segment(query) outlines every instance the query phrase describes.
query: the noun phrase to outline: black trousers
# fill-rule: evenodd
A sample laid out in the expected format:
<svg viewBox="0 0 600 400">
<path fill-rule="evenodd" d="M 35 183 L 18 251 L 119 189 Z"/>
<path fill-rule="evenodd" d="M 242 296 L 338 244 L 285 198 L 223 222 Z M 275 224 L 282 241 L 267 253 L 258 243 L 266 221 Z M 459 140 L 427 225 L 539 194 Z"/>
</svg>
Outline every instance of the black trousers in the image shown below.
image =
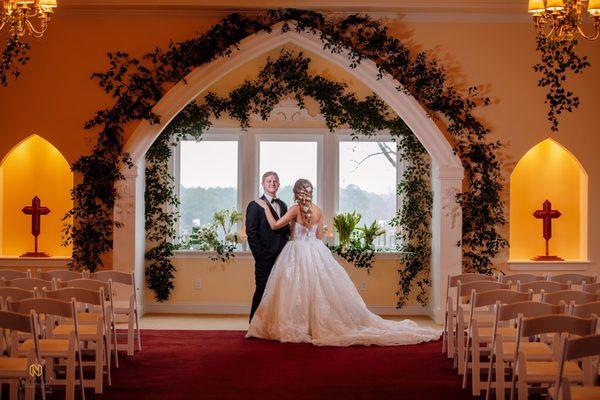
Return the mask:
<svg viewBox="0 0 600 400">
<path fill-rule="evenodd" d="M 256 287 L 255 292 L 253 296 L 249 320 L 251 321 L 253 316 L 257 309 L 260 303 L 271 271 L 276 260 L 257 260 L 255 264 L 255 281 Z"/>
</svg>

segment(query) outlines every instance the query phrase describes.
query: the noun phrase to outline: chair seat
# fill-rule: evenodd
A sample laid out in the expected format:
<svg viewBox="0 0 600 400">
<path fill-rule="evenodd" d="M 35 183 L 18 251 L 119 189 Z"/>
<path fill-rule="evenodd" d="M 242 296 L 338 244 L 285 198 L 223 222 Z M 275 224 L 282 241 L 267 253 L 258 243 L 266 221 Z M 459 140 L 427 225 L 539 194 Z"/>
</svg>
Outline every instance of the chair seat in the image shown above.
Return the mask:
<svg viewBox="0 0 600 400">
<path fill-rule="evenodd" d="M 19 377 L 23 377 L 28 375 L 28 367 L 29 367 L 27 358 L 13 357 L 0 357 L 0 377 L 7 378 Z"/>
<path fill-rule="evenodd" d="M 516 328 L 510 327 L 498 327 L 497 333 L 502 336 L 503 340 L 515 338 L 516 334 Z M 493 327 L 489 328 L 485 327 L 483 328 L 478 328 L 478 333 L 480 338 L 491 338 L 493 334 Z"/>
<path fill-rule="evenodd" d="M 69 349 L 69 341 L 62 339 L 40 339 L 39 342 L 40 352 L 44 354 L 54 354 L 58 353 L 65 354 Z M 33 339 L 28 339 L 21 345 L 19 350 L 23 352 L 28 351 L 34 346 Z"/>
<path fill-rule="evenodd" d="M 529 360 L 551 359 L 552 355 L 552 349 L 547 344 L 540 342 L 522 342 L 520 345 L 520 351 L 524 352 L 527 356 Z M 515 351 L 516 346 L 516 342 L 511 342 L 507 343 L 503 343 L 503 355 L 505 359 L 513 359 Z"/>
<path fill-rule="evenodd" d="M 600 386 L 570 386 L 571 396 L 571 400 L 596 400 L 600 399 Z"/>
<path fill-rule="evenodd" d="M 555 361 L 534 361 L 526 363 L 528 377 L 530 380 L 541 381 L 554 382 L 558 373 L 559 363 Z M 564 365 L 563 375 L 570 380 L 583 380 L 583 372 L 579 367 L 577 363 L 568 361 Z"/>
<path fill-rule="evenodd" d="M 96 325 L 80 325 L 78 330 L 80 337 L 91 336 L 97 336 L 98 334 Z M 73 325 L 65 324 L 60 325 L 53 330 L 52 334 L 58 336 L 67 336 L 74 330 Z"/>
</svg>

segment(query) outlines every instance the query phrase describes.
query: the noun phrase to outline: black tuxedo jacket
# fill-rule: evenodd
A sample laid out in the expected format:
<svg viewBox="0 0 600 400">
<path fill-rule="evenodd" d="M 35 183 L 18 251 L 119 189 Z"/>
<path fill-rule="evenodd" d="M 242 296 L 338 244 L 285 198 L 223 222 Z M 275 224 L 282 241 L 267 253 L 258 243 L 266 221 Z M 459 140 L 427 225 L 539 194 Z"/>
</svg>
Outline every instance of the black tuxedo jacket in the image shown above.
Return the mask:
<svg viewBox="0 0 600 400">
<path fill-rule="evenodd" d="M 289 224 L 277 230 L 272 230 L 265 215 L 262 207 L 252 200 L 248 206 L 246 212 L 246 229 L 247 239 L 252 253 L 257 264 L 267 263 L 272 265 L 275 260 L 289 239 L 290 233 Z M 276 199 L 280 207 L 282 217 L 287 211 L 287 206 L 282 200 Z M 270 211 L 277 221 L 279 218 L 276 212 L 268 201 L 264 195 L 260 198 L 269 204 Z"/>
</svg>

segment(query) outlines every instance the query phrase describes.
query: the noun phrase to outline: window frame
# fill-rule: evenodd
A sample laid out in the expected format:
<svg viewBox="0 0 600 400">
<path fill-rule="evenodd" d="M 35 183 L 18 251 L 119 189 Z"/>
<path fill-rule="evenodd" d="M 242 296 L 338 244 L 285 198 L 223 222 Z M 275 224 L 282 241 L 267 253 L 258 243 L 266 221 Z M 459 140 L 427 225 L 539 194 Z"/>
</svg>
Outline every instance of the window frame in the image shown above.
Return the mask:
<svg viewBox="0 0 600 400">
<path fill-rule="evenodd" d="M 244 214 L 244 220 L 237 224 L 237 233 L 244 234 L 245 212 L 247 204 L 258 197 L 260 180 L 260 145 L 261 141 L 283 142 L 290 141 L 317 142 L 317 180 L 315 184 L 319 188 L 316 202 L 323 210 L 324 225 L 331 227 L 333 219 L 339 208 L 339 151 L 341 142 L 375 142 L 380 141 L 395 142 L 394 138 L 386 131 L 379 131 L 369 137 L 362 137 L 358 140 L 352 140 L 352 129 L 339 129 L 332 133 L 326 127 L 304 128 L 271 127 L 242 129 L 238 127 L 212 127 L 202 134 L 202 141 L 237 141 L 238 146 L 237 175 L 238 180 L 237 199 L 237 209 Z M 180 190 L 181 144 L 178 144 L 173 152 L 173 156 L 170 161 L 170 169 L 175 179 L 176 193 L 180 197 Z M 176 258 L 207 258 L 215 252 L 191 250 L 176 250 Z M 397 184 L 401 180 L 405 164 L 397 151 L 396 160 L 397 164 L 396 173 Z M 384 259 L 391 259 L 396 258 L 398 251 L 376 253 L 377 258 Z M 250 258 L 248 246 L 244 243 L 243 250 L 235 253 L 243 256 L 239 259 Z M 396 194 L 396 210 L 401 207 L 401 197 Z M 179 220 L 176 224 L 176 230 L 179 234 Z M 193 140 L 193 138 L 185 138 L 184 140 Z"/>
</svg>

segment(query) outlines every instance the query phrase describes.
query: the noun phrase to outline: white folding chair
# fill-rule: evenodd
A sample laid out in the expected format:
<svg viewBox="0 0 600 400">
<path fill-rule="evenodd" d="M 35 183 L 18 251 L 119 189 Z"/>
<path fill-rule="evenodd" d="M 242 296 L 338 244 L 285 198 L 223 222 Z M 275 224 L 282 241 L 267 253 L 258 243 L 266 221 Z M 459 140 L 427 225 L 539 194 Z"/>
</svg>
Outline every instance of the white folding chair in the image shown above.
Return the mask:
<svg viewBox="0 0 600 400">
<path fill-rule="evenodd" d="M 115 307 L 113 303 L 113 299 L 112 294 L 113 290 L 111 281 L 107 282 L 103 282 L 99 280 L 85 278 L 87 279 L 79 279 L 63 282 L 59 282 L 60 286 L 86 289 L 96 291 L 102 289 L 105 296 L 104 309 L 106 329 L 109 334 L 108 341 L 109 349 L 112 349 L 115 360 L 115 368 L 119 367 L 117 340 L 116 324 L 114 311 Z M 80 320 L 92 323 L 95 323 L 102 312 L 92 309 L 87 312 L 79 313 L 78 316 Z"/>
<path fill-rule="evenodd" d="M 90 278 L 106 282 L 112 281 L 112 287 L 116 294 L 112 296 L 117 298 L 115 301 L 113 298 L 115 316 L 123 315 L 127 317 L 128 324 L 126 349 L 129 356 L 134 355 L 134 342 L 137 338 L 138 351 L 141 351 L 141 339 L 139 323 L 139 315 L 137 301 L 137 291 L 135 283 L 135 276 L 134 272 L 128 273 L 110 270 L 111 271 L 99 271 L 90 275 Z M 118 300 L 123 297 L 127 300 Z M 120 291 L 124 291 L 122 297 Z"/>
<path fill-rule="evenodd" d="M 511 373 L 517 350 L 516 346 L 518 331 L 511 328 L 515 326 L 518 317 L 532 317 L 546 315 L 557 315 L 563 313 L 563 307 L 556 305 L 534 301 L 521 302 L 495 305 L 495 318 L 493 330 L 491 347 L 492 351 L 489 361 L 487 386 L 486 391 L 486 400 L 490 399 L 492 387 L 496 392 L 496 400 L 505 400 L 505 389 L 511 382 L 505 380 L 507 372 Z M 520 342 L 520 351 L 527 353 L 532 360 L 551 360 L 553 356 L 553 350 L 548 344 L 537 341 L 531 342 Z M 502 323 L 510 323 L 508 329 L 501 327 Z"/>
<path fill-rule="evenodd" d="M 20 381 L 25 382 L 24 389 L 24 396 L 25 400 L 35 400 L 36 377 L 30 373 L 30 366 L 38 365 L 43 369 L 43 361 L 40 355 L 38 335 L 35 322 L 35 311 L 32 310 L 29 315 L 3 310 L 0 313 L 0 329 L 11 331 L 9 341 L 10 353 L 6 356 L 0 356 L 0 381 L 9 381 L 10 389 L 10 399 L 15 400 L 22 397 L 18 395 Z M 33 345 L 29 350 L 26 357 L 19 357 L 17 350 L 19 338 L 19 333 L 25 333 L 33 338 Z M 40 391 L 43 399 L 45 400 L 45 385 L 43 372 L 40 377 Z"/>
<path fill-rule="evenodd" d="M 85 400 L 85 393 L 83 381 L 82 356 L 81 352 L 75 300 L 68 302 L 45 298 L 24 299 L 19 302 L 9 302 L 8 307 L 13 311 L 23 313 L 29 313 L 31 309 L 36 311 L 37 315 L 45 315 L 46 330 L 50 332 L 57 318 L 71 318 L 75 327 L 67 339 L 61 339 L 45 338 L 39 339 L 39 347 L 41 356 L 46 362 L 46 385 L 54 385 L 65 386 L 66 400 L 75 400 L 76 364 L 78 369 L 81 394 L 81 398 Z M 17 349 L 17 355 L 27 355 L 30 349 L 34 347 L 35 338 L 26 340 L 21 344 L 15 343 L 13 347 Z M 55 364 L 54 359 L 65 360 L 66 364 L 66 379 L 58 379 L 55 369 L 63 364 Z"/>
<path fill-rule="evenodd" d="M 560 361 L 555 387 L 549 391 L 549 396 L 555 400 L 561 399 L 564 400 L 583 400 L 600 399 L 600 386 L 595 386 L 593 380 L 597 376 L 598 365 L 591 360 L 591 357 L 600 355 L 600 334 L 596 334 L 579 338 L 575 338 L 566 340 Z M 564 376 L 566 363 L 570 361 L 582 359 L 585 358 L 583 364 L 591 370 L 584 379 L 584 386 L 571 386 L 569 380 Z"/>
<path fill-rule="evenodd" d="M 539 317 L 527 318 L 519 317 L 518 321 L 517 354 L 512 380 L 510 400 L 514 400 L 518 388 L 518 400 L 527 400 L 529 396 L 529 387 L 532 383 L 549 385 L 555 382 L 559 367 L 559 355 L 555 353 L 553 361 L 528 361 L 527 354 L 519 349 L 522 338 L 552 333 L 557 337 L 565 337 L 561 334 L 584 336 L 594 334 L 596 327 L 597 318 L 585 319 L 568 315 L 548 315 Z M 584 376 L 577 363 L 571 362 L 565 362 L 562 374 L 572 382 L 583 382 Z"/>
<path fill-rule="evenodd" d="M 84 383 L 85 387 L 93 387 L 96 393 L 103 393 L 103 382 L 104 370 L 105 366 L 109 385 L 111 385 L 110 356 L 110 348 L 108 342 L 111 333 L 107 330 L 106 317 L 104 303 L 104 292 L 103 287 L 96 291 L 78 288 L 68 287 L 52 291 L 45 291 L 44 295 L 49 298 L 66 301 L 71 299 L 75 299 L 76 303 L 86 306 L 98 306 L 101 311 L 95 323 L 89 324 L 82 322 L 79 323 L 79 336 L 81 341 L 95 344 L 93 345 L 94 361 L 91 363 L 84 361 L 83 366 L 91 365 L 94 369 L 94 379 L 84 379 Z M 62 321 L 59 325 L 55 327 L 48 334 L 47 336 L 66 340 L 74 329 L 71 321 Z M 78 312 L 78 317 L 82 314 Z"/>
<path fill-rule="evenodd" d="M 457 296 L 455 304 L 456 316 L 456 322 L 454 332 L 454 344 L 456 356 L 454 359 L 454 368 L 458 367 L 459 374 L 462 374 L 464 369 L 465 341 L 465 336 L 467 327 L 465 321 L 465 315 L 470 315 L 470 309 L 471 305 L 463 302 L 463 299 L 470 299 L 473 291 L 477 292 L 501 289 L 509 289 L 509 285 L 493 281 L 474 281 L 464 284 L 459 280 L 457 284 Z M 478 316 L 480 322 L 486 321 L 491 325 L 493 318 L 489 311 Z"/>
<path fill-rule="evenodd" d="M 468 373 L 471 369 L 472 381 L 472 390 L 473 396 L 479 396 L 481 392 L 485 388 L 481 381 L 481 365 L 480 360 L 483 353 L 488 353 L 490 349 L 489 345 L 491 341 L 493 333 L 493 328 L 487 320 L 481 325 L 475 311 L 485 309 L 484 312 L 491 309 L 496 303 L 503 304 L 507 304 L 531 300 L 531 294 L 517 292 L 506 289 L 499 289 L 495 290 L 478 292 L 472 289 L 470 314 L 468 319 L 467 338 L 467 342 L 465 350 L 463 374 L 463 388 L 466 388 Z M 511 327 L 503 327 L 505 333 L 510 331 L 514 336 L 515 329 Z"/>
</svg>

